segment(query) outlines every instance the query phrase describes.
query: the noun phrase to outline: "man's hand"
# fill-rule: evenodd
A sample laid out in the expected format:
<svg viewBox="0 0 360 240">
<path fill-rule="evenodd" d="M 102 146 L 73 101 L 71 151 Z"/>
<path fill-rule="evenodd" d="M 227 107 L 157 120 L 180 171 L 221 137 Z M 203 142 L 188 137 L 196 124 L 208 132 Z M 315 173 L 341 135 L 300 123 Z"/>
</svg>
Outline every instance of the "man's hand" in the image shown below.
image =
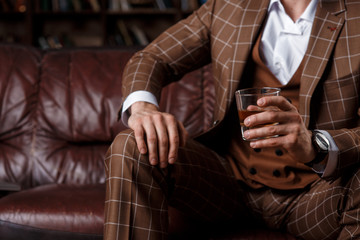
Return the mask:
<svg viewBox="0 0 360 240">
<path fill-rule="evenodd" d="M 168 163 L 173 164 L 176 160 L 179 146 L 184 146 L 187 138 L 187 133 L 181 122 L 177 121 L 173 115 L 166 113 L 160 112 L 155 105 L 144 102 L 136 102 L 131 107 L 131 115 L 128 120 L 128 125 L 134 132 L 137 145 L 141 154 L 148 154 L 149 158 L 150 164 L 155 165 L 159 164 L 162 169 L 166 167 Z"/>
<path fill-rule="evenodd" d="M 278 147 L 286 149 L 292 158 L 297 161 L 303 163 L 308 162 L 315 157 L 315 151 L 312 145 L 311 138 L 311 133 L 305 126 L 295 106 L 294 106 L 282 96 L 277 96 L 273 97 L 265 97 L 258 100 L 257 104 L 261 107 L 266 107 L 273 106 L 277 107 L 280 111 L 267 111 L 250 116 L 243 121 L 247 127 L 254 127 L 258 125 L 278 122 L 278 125 L 273 125 L 252 129 L 245 132 L 245 137 L 250 140 L 261 137 L 270 137 L 266 139 L 251 141 L 249 145 L 253 148 L 259 148 Z M 272 137 L 269 136 L 279 135 L 279 137 Z"/>
</svg>

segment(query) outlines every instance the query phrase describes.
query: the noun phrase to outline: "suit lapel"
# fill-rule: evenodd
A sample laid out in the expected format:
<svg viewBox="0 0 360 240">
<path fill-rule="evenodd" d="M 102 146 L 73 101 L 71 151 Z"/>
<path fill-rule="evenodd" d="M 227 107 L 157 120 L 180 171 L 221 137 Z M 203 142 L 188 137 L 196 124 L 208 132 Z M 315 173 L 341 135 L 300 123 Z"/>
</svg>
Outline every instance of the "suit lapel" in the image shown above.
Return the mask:
<svg viewBox="0 0 360 240">
<path fill-rule="evenodd" d="M 227 0 L 228 3 L 233 5 L 236 4 L 240 6 L 238 14 L 234 14 L 234 22 L 237 23 L 231 44 L 232 48 L 231 49 L 232 58 L 229 59 L 228 64 L 229 71 L 226 71 L 222 77 L 225 90 L 222 97 L 227 99 L 226 100 L 222 99 L 221 109 L 219 118 L 222 119 L 230 104 L 234 97 L 234 93 L 237 88 L 247 60 L 258 33 L 267 13 L 267 8 L 270 0 L 261 0 L 263 1 L 255 0 L 242 1 L 236 0 Z"/>
<path fill-rule="evenodd" d="M 336 15 L 345 11 L 342 0 L 336 1 L 322 0 L 324 1 L 319 1 L 308 46 L 305 56 L 305 62 L 303 74 L 302 73 L 299 101 L 299 111 L 302 116 L 306 126 L 309 126 L 310 118 L 310 104 L 312 95 L 324 72 L 340 32 L 344 24 L 344 19 Z"/>
</svg>

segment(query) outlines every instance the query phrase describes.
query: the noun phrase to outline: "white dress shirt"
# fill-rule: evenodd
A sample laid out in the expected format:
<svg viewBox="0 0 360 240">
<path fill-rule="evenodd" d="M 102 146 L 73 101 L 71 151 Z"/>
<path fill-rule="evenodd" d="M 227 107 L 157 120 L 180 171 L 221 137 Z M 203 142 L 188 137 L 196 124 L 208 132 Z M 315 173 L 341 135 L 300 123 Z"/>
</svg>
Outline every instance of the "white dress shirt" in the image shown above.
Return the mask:
<svg viewBox="0 0 360 240">
<path fill-rule="evenodd" d="M 283 85 L 286 85 L 290 80 L 298 68 L 305 54 L 307 47 L 315 14 L 318 0 L 312 0 L 300 17 L 295 23 L 287 14 L 280 0 L 271 0 L 269 5 L 267 22 L 264 29 L 260 43 L 259 48 L 260 55 L 264 63 Z"/>
<path fill-rule="evenodd" d="M 290 80 L 298 68 L 305 54 L 309 40 L 317 6 L 318 0 L 312 0 L 303 13 L 295 22 L 287 15 L 283 6 L 280 0 L 271 0 L 268 9 L 268 15 L 260 43 L 259 48 L 260 56 L 265 64 L 278 79 L 282 85 L 286 85 Z M 134 103 L 138 101 L 148 102 L 158 106 L 158 103 L 154 95 L 146 91 L 137 91 L 130 94 L 123 103 L 122 114 L 122 121 L 126 126 L 129 115 L 128 108 Z M 326 166 L 319 164 L 313 167 L 316 172 L 320 173 L 324 177 L 329 176 L 334 170 L 336 166 L 338 149 L 334 141 L 328 132 L 321 131 L 326 135 L 330 142 L 329 160 Z"/>
</svg>

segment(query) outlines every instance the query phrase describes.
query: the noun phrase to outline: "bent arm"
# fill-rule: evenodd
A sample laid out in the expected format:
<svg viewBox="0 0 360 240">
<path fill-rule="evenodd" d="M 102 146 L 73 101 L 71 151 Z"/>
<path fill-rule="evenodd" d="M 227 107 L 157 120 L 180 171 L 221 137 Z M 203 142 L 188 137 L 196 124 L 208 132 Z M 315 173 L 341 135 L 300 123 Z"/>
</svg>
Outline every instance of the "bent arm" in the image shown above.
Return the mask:
<svg viewBox="0 0 360 240">
<path fill-rule="evenodd" d="M 135 91 L 147 91 L 153 94 L 159 101 L 162 88 L 172 82 L 180 79 L 184 74 L 211 62 L 209 42 L 211 19 L 209 12 L 214 1 L 210 0 L 187 18 L 179 22 L 167 30 L 163 33 L 143 50 L 136 53 L 130 60 L 124 69 L 123 80 L 123 98 L 126 99 L 129 94 Z"/>
</svg>

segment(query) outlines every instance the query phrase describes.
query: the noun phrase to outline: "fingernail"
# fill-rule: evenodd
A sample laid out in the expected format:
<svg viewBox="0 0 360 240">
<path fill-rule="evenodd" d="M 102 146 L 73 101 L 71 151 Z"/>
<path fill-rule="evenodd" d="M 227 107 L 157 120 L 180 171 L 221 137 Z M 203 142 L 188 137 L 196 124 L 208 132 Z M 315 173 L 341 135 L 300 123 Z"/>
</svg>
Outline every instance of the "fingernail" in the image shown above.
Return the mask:
<svg viewBox="0 0 360 240">
<path fill-rule="evenodd" d="M 153 157 L 150 161 L 152 165 L 156 165 L 157 164 L 157 160 L 154 158 Z"/>
<path fill-rule="evenodd" d="M 256 143 L 254 142 L 250 142 L 250 147 L 255 148 L 256 148 Z"/>
<path fill-rule="evenodd" d="M 161 168 L 165 168 L 167 165 L 167 163 L 163 162 L 161 162 L 160 165 Z"/>
<path fill-rule="evenodd" d="M 173 164 L 175 162 L 175 158 L 169 158 L 169 160 L 168 160 L 170 164 Z"/>
<path fill-rule="evenodd" d="M 247 127 L 249 125 L 251 121 L 250 122 L 250 118 L 246 118 L 244 122 L 244 123 Z"/>
<path fill-rule="evenodd" d="M 248 131 L 245 131 L 244 134 L 244 136 L 247 140 L 250 136 L 248 135 L 250 135 Z"/>
<path fill-rule="evenodd" d="M 264 104 L 264 100 L 262 98 L 258 100 L 257 103 L 259 106 Z"/>
<path fill-rule="evenodd" d="M 141 154 L 145 154 L 146 153 L 146 149 L 145 148 L 141 148 L 140 152 Z"/>
</svg>

